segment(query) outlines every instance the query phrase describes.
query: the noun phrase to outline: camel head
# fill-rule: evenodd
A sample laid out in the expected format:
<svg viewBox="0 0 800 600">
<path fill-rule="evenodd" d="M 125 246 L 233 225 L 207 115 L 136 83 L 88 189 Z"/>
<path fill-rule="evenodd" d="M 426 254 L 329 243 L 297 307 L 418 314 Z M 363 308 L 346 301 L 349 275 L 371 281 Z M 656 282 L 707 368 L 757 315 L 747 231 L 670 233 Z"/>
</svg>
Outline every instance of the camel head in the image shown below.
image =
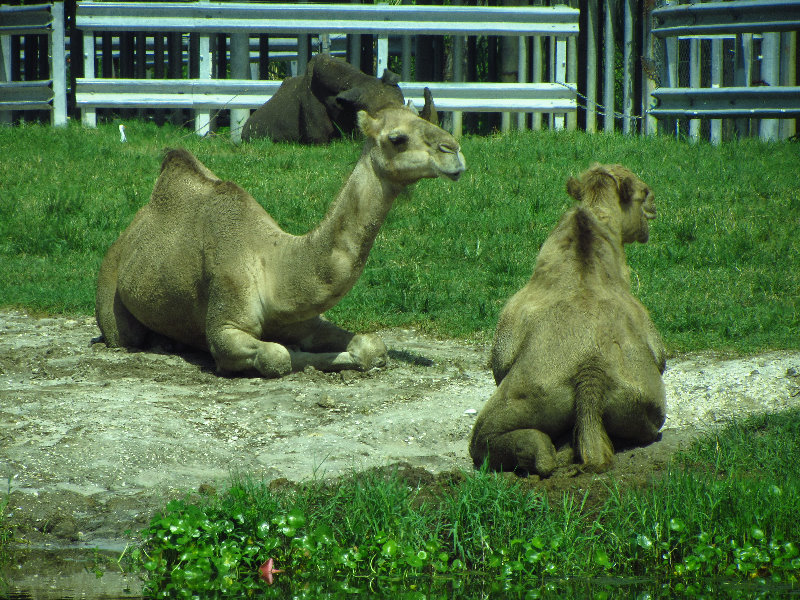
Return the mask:
<svg viewBox="0 0 800 600">
<path fill-rule="evenodd" d="M 567 181 L 567 191 L 573 198 L 589 207 L 596 215 L 610 225 L 613 219 L 615 228 L 619 227 L 623 243 L 639 242 L 646 243 L 649 238 L 649 220 L 655 219 L 657 215 L 653 192 L 639 177 L 622 165 L 604 165 L 596 164 L 576 178 L 572 177 Z"/>
<path fill-rule="evenodd" d="M 365 152 L 369 154 L 377 173 L 397 186 L 406 186 L 414 183 L 423 178 L 433 178 L 441 176 L 457 181 L 465 169 L 465 161 L 457 141 L 447 132 L 435 125 L 415 115 L 413 111 L 404 106 L 397 108 L 388 108 L 378 112 L 374 118 L 364 111 L 358 113 L 359 127 L 366 137 Z"/>
</svg>

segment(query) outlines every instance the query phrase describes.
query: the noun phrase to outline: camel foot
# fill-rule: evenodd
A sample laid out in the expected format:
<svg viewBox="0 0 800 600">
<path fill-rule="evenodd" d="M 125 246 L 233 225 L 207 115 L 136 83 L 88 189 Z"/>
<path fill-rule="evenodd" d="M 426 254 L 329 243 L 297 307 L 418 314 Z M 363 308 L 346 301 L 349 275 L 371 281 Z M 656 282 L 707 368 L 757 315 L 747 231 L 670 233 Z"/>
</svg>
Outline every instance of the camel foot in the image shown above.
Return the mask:
<svg viewBox="0 0 800 600">
<path fill-rule="evenodd" d="M 347 347 L 347 351 L 359 369 L 366 370 L 378 367 L 384 367 L 387 363 L 387 350 L 385 345 L 381 338 L 373 334 L 357 334 L 352 338 Z"/>
</svg>

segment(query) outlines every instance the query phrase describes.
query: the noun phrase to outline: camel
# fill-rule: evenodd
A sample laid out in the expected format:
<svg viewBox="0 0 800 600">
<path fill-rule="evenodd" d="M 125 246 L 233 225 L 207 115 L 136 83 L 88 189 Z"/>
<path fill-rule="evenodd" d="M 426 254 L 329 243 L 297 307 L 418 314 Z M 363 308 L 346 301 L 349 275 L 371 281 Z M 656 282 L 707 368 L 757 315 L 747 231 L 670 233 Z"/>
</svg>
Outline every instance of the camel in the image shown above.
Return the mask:
<svg viewBox="0 0 800 600">
<path fill-rule="evenodd" d="M 578 467 L 585 472 L 603 472 L 612 467 L 614 451 L 610 437 L 642 445 L 655 440 L 665 419 L 665 394 L 662 379 L 667 352 L 645 307 L 630 293 L 630 277 L 623 244 L 649 240 L 649 220 L 656 218 L 655 200 L 649 187 L 624 166 L 595 164 L 577 179 L 569 178 L 566 191 L 578 202 L 562 218 L 540 249 L 530 281 L 507 302 L 499 317 L 491 355 L 491 367 L 498 387 L 476 419 L 468 448 L 475 465 L 479 467 L 488 459 L 490 469 L 549 476 L 556 467 L 555 444 L 572 434 L 572 448 L 583 463 Z"/>
<path fill-rule="evenodd" d="M 222 181 L 186 150 L 171 150 L 165 157 L 149 203 L 142 207 L 106 254 L 99 270 L 95 315 L 105 343 L 111 347 L 141 348 L 154 336 L 211 352 L 220 373 L 257 371 L 263 377 L 277 377 L 311 366 L 319 370 L 366 369 L 386 364 L 386 347 L 374 334 L 355 334 L 336 326 L 322 316 L 350 290 L 362 272 L 376 236 L 396 197 L 408 186 L 424 178 L 444 177 L 457 181 L 466 165 L 458 143 L 450 134 L 415 115 L 409 108 L 403 107 L 382 110 L 374 117 L 361 110 L 357 119 L 366 139 L 359 161 L 320 224 L 302 237 L 285 233 L 252 196 L 232 182 Z"/>
<path fill-rule="evenodd" d="M 286 78 L 273 96 L 250 116 L 243 126 L 241 138 L 245 141 L 267 137 L 276 142 L 295 142 L 305 144 L 323 144 L 341 136 L 352 134 L 356 127 L 356 115 L 359 110 L 365 110 L 372 116 L 384 108 L 404 106 L 405 99 L 399 85 L 400 77 L 386 68 L 381 78 L 370 76 L 343 60 L 323 54 L 318 54 L 309 61 L 303 75 Z M 429 88 L 424 89 L 425 104 L 419 115 L 424 119 L 438 125 L 438 117 Z"/>
</svg>

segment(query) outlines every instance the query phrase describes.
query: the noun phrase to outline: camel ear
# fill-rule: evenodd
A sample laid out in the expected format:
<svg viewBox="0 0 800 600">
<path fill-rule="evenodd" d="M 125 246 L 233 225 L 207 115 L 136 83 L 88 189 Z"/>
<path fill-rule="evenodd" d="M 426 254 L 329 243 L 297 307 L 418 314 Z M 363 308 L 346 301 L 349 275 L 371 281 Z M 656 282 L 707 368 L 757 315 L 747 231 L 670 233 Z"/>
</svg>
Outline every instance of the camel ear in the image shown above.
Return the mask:
<svg viewBox="0 0 800 600">
<path fill-rule="evenodd" d="M 635 192 L 635 188 L 633 180 L 631 177 L 626 177 L 618 182 L 619 190 L 620 204 L 627 205 L 632 202 Z"/>
<path fill-rule="evenodd" d="M 566 189 L 568 194 L 574 199 L 580 203 L 582 199 L 581 187 L 580 183 L 575 177 L 570 177 L 567 182 Z"/>
<path fill-rule="evenodd" d="M 382 82 L 387 85 L 397 85 L 400 80 L 400 76 L 393 72 L 388 69 L 385 69 L 381 79 Z"/>
<path fill-rule="evenodd" d="M 365 136 L 375 138 L 378 134 L 380 130 L 377 119 L 373 119 L 366 111 L 360 110 L 357 114 L 358 125 L 360 129 Z"/>
<path fill-rule="evenodd" d="M 362 94 L 361 88 L 351 88 L 338 93 L 335 99 L 338 105 L 344 107 L 350 106 L 355 107 L 363 107 L 365 103 L 361 102 Z"/>
</svg>

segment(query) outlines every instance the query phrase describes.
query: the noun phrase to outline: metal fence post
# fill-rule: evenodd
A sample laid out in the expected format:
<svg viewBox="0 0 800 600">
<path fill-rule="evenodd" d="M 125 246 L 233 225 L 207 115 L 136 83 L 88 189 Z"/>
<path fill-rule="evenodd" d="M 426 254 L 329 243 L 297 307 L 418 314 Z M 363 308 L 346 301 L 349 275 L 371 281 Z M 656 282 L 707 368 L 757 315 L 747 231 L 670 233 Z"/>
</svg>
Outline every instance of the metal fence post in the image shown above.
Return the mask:
<svg viewBox="0 0 800 600">
<path fill-rule="evenodd" d="M 586 57 L 586 106 L 585 111 L 586 115 L 585 128 L 586 132 L 593 133 L 596 131 L 597 113 L 597 48 L 598 26 L 598 0 L 588 0 L 586 7 L 587 24 L 586 29 L 586 44 L 587 48 Z"/>
<path fill-rule="evenodd" d="M 765 84 L 771 86 L 776 86 L 780 84 L 780 75 L 779 71 L 780 63 L 779 57 L 780 45 L 780 33 L 764 33 L 762 39 L 761 53 L 762 57 L 761 72 L 762 79 Z M 770 118 L 761 120 L 759 128 L 759 135 L 762 140 L 769 141 L 774 141 L 778 139 L 778 119 Z"/>
<path fill-rule="evenodd" d="M 625 0 L 624 5 L 623 72 L 623 133 L 627 134 L 632 132 L 633 118 L 633 75 L 635 68 L 635 54 L 633 46 L 634 42 L 633 37 L 633 17 L 635 0 Z"/>
<path fill-rule="evenodd" d="M 722 39 L 712 39 L 711 44 L 711 88 L 719 88 L 722 84 L 723 59 L 722 48 Z M 719 145 L 722 140 L 722 119 L 712 119 L 710 123 L 710 140 L 713 145 Z"/>
<path fill-rule="evenodd" d="M 85 31 L 83 39 L 84 75 L 88 79 L 95 79 L 95 37 L 93 31 Z M 91 127 L 97 127 L 97 121 L 96 110 L 93 106 L 82 109 L 82 122 L 84 126 Z"/>
<path fill-rule="evenodd" d="M 603 32 L 604 62 L 603 72 L 604 76 L 603 93 L 604 115 L 604 131 L 608 133 L 615 131 L 615 101 L 614 78 L 614 58 L 615 50 L 614 21 L 612 11 L 612 0 L 605 0 L 605 15 Z"/>
<path fill-rule="evenodd" d="M 701 66 L 700 43 L 697 38 L 690 38 L 689 43 L 690 54 L 689 61 L 689 88 L 700 88 Z M 700 136 L 700 129 L 701 121 L 698 119 L 689 119 L 689 139 L 696 142 Z"/>
<path fill-rule="evenodd" d="M 231 33 L 231 74 L 233 79 L 249 79 L 249 52 L 249 37 L 248 33 L 238 33 Z M 250 114 L 250 109 L 232 108 L 230 112 L 230 130 L 231 138 L 234 143 L 240 143 L 242 129 Z"/>
<path fill-rule="evenodd" d="M 543 74 L 543 60 L 542 37 L 537 35 L 531 38 L 532 48 L 532 65 L 531 80 L 534 84 L 542 82 Z M 542 126 L 542 112 L 536 112 L 532 114 L 532 130 L 541 130 Z"/>
<path fill-rule="evenodd" d="M 50 49 L 51 63 L 50 70 L 53 83 L 53 101 L 52 124 L 56 126 L 63 126 L 67 124 L 66 69 L 64 15 L 64 2 L 55 2 L 51 7 L 51 12 L 53 19 L 51 26 L 50 43 Z"/>
<path fill-rule="evenodd" d="M 11 35 L 0 35 L 0 83 L 11 82 L 12 61 L 11 50 Z M 12 120 L 12 111 L 8 110 L 0 111 L 0 123 L 10 123 Z"/>
<path fill-rule="evenodd" d="M 567 42 L 565 38 L 561 37 L 554 38 L 555 42 L 553 81 L 562 84 L 566 83 L 567 63 L 566 53 L 567 49 Z M 565 113 L 553 113 L 553 129 L 560 130 L 565 128 Z"/>
</svg>

